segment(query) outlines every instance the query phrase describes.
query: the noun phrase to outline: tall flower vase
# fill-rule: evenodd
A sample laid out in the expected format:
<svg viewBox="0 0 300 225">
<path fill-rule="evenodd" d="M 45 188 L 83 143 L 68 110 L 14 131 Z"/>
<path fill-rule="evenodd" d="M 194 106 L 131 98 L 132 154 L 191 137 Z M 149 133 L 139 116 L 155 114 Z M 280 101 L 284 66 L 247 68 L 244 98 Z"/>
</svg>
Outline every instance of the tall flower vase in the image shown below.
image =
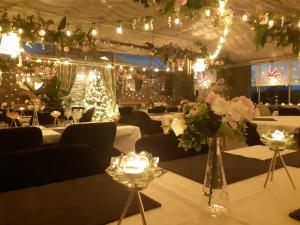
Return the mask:
<svg viewBox="0 0 300 225">
<path fill-rule="evenodd" d="M 205 209 L 214 217 L 226 215 L 230 212 L 230 205 L 228 197 L 227 186 L 224 170 L 222 156 L 221 147 L 220 143 L 221 139 L 222 138 L 218 137 L 208 139 L 209 145 L 209 150 L 205 175 L 203 190 L 204 194 L 202 198 L 202 205 L 205 205 Z"/>
<path fill-rule="evenodd" d="M 34 110 L 32 118 L 32 126 L 39 126 L 38 111 L 36 110 Z"/>
</svg>

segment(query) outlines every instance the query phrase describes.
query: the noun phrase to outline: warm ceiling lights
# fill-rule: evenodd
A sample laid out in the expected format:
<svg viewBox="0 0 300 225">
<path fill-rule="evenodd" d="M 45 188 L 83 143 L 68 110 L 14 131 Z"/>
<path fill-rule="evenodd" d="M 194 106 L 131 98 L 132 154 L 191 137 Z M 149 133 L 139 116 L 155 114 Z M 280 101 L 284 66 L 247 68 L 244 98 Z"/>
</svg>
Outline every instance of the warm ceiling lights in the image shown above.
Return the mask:
<svg viewBox="0 0 300 225">
<path fill-rule="evenodd" d="M 44 37 L 46 35 L 46 31 L 43 29 L 42 29 L 38 32 L 39 36 Z"/>
<path fill-rule="evenodd" d="M 211 10 L 210 9 L 206 9 L 205 12 L 205 16 L 209 17 L 211 14 Z"/>
<path fill-rule="evenodd" d="M 248 21 L 248 17 L 245 13 L 242 17 L 242 19 L 245 23 L 246 22 Z"/>
<path fill-rule="evenodd" d="M 72 34 L 73 33 L 69 30 L 68 31 L 67 29 L 66 34 L 69 38 Z"/>
<path fill-rule="evenodd" d="M 10 32 L 11 33 L 2 34 L 1 38 L 0 49 L 0 53 L 9 55 L 14 58 L 18 56 L 19 55 L 21 51 L 20 44 L 20 38 L 16 33 Z"/>
<path fill-rule="evenodd" d="M 121 34 L 122 36 L 123 32 L 123 29 L 121 25 L 119 25 L 116 29 L 116 33 L 119 34 Z"/>
<path fill-rule="evenodd" d="M 144 30 L 147 30 L 147 32 L 150 28 L 150 24 L 149 23 L 145 23 L 144 26 Z"/>
<path fill-rule="evenodd" d="M 174 20 L 175 25 L 179 25 L 180 24 L 180 20 L 177 16 Z"/>
<path fill-rule="evenodd" d="M 94 36 L 98 35 L 97 34 L 97 31 L 94 27 L 91 31 L 91 35 Z"/>
</svg>

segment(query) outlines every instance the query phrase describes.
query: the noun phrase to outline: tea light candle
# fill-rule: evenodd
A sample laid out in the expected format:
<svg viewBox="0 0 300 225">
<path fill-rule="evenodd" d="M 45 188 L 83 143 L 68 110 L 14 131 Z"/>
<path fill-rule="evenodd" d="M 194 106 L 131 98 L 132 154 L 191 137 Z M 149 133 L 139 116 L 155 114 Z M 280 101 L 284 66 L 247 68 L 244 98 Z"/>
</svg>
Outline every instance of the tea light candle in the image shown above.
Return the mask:
<svg viewBox="0 0 300 225">
<path fill-rule="evenodd" d="M 148 158 L 141 156 L 137 156 L 136 154 L 136 156 L 129 159 L 123 169 L 123 172 L 127 174 L 142 174 L 149 165 L 149 161 Z"/>
<path fill-rule="evenodd" d="M 285 138 L 284 132 L 283 131 L 275 130 L 271 135 L 272 139 L 278 141 L 283 141 Z"/>
</svg>

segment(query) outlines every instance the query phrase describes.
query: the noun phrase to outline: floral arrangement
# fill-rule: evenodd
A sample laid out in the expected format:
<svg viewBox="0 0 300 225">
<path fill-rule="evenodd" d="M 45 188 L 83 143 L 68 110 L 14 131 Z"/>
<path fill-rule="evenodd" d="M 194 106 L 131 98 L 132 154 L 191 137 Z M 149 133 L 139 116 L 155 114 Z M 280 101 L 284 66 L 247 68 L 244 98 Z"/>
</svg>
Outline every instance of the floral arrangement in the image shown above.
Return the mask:
<svg viewBox="0 0 300 225">
<path fill-rule="evenodd" d="M 1 109 L 3 110 L 14 109 L 15 107 L 15 103 L 12 101 L 8 102 L 10 103 L 6 102 L 2 102 L 1 105 Z"/>
<path fill-rule="evenodd" d="M 253 117 L 254 111 L 254 106 L 251 100 L 244 96 L 236 97 L 230 100 L 227 100 L 219 94 L 211 92 L 206 97 L 204 103 L 198 105 L 196 108 L 183 118 L 177 118 L 172 122 L 172 127 L 176 135 L 182 135 L 179 138 L 179 146 L 186 150 L 193 148 L 197 151 L 201 151 L 201 145 L 207 143 L 207 138 L 225 135 L 237 135 L 242 136 L 245 128 L 245 121 Z"/>
<path fill-rule="evenodd" d="M 282 47 L 291 46 L 294 54 L 298 55 L 300 51 L 300 43 L 299 38 L 300 40 L 299 19 L 300 13 L 293 12 L 281 14 L 276 13 L 276 14 L 271 13 L 267 12 L 258 12 L 260 13 L 247 14 L 247 22 L 251 25 L 251 29 L 255 32 L 255 42 L 258 49 L 264 47 L 266 43 L 272 43 L 278 47 Z"/>
<path fill-rule="evenodd" d="M 45 104 L 39 99 L 41 98 L 33 98 L 29 100 L 27 99 L 25 100 L 25 104 L 27 104 L 27 109 L 30 110 L 39 111 L 39 110 L 43 111 L 45 108 Z"/>
</svg>

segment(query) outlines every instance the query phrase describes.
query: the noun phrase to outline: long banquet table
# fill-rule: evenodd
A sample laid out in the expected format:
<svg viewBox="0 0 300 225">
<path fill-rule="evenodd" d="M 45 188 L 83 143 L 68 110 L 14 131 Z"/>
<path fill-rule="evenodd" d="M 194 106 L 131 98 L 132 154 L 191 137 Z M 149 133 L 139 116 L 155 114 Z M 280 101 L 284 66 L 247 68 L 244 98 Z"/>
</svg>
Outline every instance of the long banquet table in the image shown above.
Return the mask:
<svg viewBox="0 0 300 225">
<path fill-rule="evenodd" d="M 135 142 L 142 137 L 141 136 L 140 128 L 136 126 L 128 125 L 119 125 L 121 126 L 117 126 L 116 135 L 114 145 L 114 147 L 121 151 L 126 153 L 130 151 L 134 151 L 135 149 Z M 44 144 L 49 144 L 58 143 L 60 139 L 61 135 L 62 134 L 54 130 L 56 129 L 55 128 L 47 128 L 42 128 L 43 138 Z M 57 129 L 61 129 L 60 128 L 56 128 Z"/>
<path fill-rule="evenodd" d="M 258 117 L 258 120 L 251 120 L 251 122 L 257 125 L 257 129 L 260 133 L 261 132 L 271 129 L 284 129 L 290 132 L 294 131 L 300 127 L 300 116 L 269 116 L 267 117 Z M 268 120 L 268 118 L 271 119 L 273 120 Z"/>
<path fill-rule="evenodd" d="M 261 175 L 228 185 L 229 198 L 231 203 L 231 212 L 228 217 L 220 218 L 214 218 L 204 212 L 201 208 L 202 185 L 198 183 L 171 172 L 169 172 L 151 183 L 147 189 L 142 192 L 161 203 L 161 207 L 145 212 L 146 218 L 148 224 L 163 225 L 194 225 L 203 224 L 208 225 L 212 224 L 217 225 L 260 225 L 264 224 L 279 225 L 298 225 L 298 222 L 288 217 L 288 213 L 293 210 L 300 207 L 300 192 L 291 187 L 284 169 L 277 169 L 274 175 L 274 181 L 263 190 L 263 184 L 266 178 L 266 174 Z M 97 196 L 97 186 L 102 184 L 99 180 L 99 175 L 87 177 L 36 187 L 29 188 L 0 194 L 0 225 L 35 225 L 39 224 L 48 225 L 98 225 L 98 220 L 101 215 L 99 205 L 100 200 Z M 300 187 L 300 168 L 288 167 L 297 187 Z M 122 225 L 126 225 L 141 224 L 140 215 L 135 215 L 124 219 Z M 257 148 L 257 146 L 249 148 L 243 148 L 238 150 L 239 154 L 248 154 L 248 152 Z M 257 152 L 257 156 L 253 155 L 252 157 L 261 157 L 260 154 L 266 156 L 268 149 L 264 148 L 260 148 Z"/>
</svg>

